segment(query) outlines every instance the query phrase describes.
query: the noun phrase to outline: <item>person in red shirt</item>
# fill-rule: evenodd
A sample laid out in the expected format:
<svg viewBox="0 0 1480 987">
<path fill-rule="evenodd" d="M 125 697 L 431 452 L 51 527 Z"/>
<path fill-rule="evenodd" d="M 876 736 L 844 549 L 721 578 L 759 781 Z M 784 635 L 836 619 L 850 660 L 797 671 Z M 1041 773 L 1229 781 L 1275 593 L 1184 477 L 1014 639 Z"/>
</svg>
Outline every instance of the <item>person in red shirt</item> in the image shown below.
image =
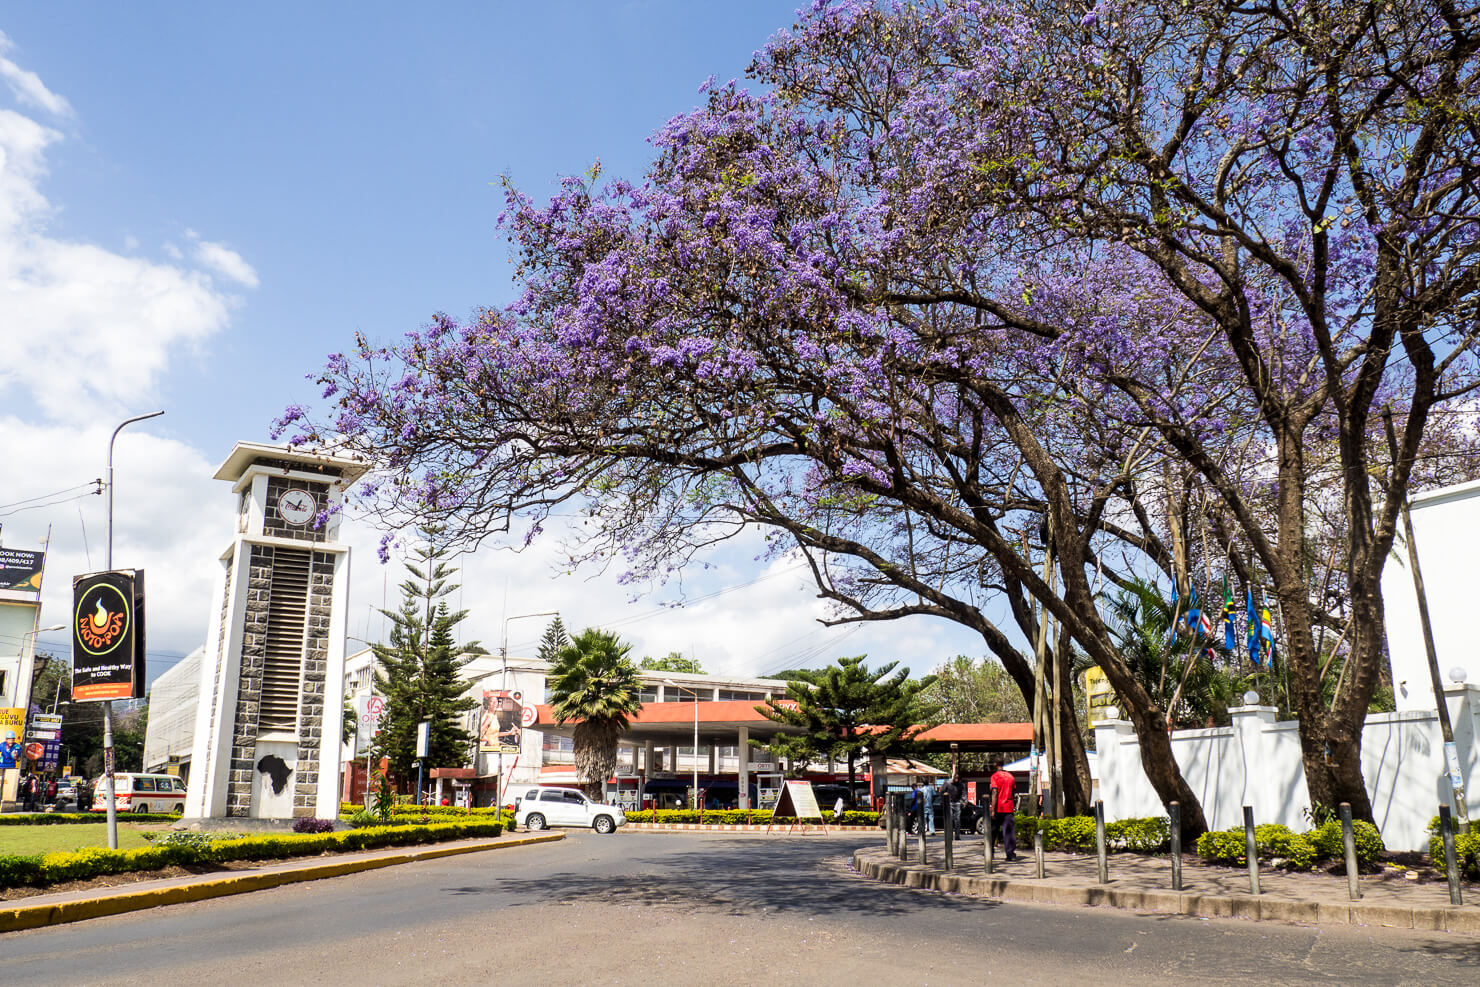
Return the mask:
<svg viewBox="0 0 1480 987">
<path fill-rule="evenodd" d="M 993 759 L 989 764 L 992 773 L 988 781 L 991 790 L 993 826 L 997 828 L 1000 833 L 1006 861 L 1016 860 L 1015 820 L 1014 816 L 1016 780 L 1014 776 L 1003 769 L 999 760 Z"/>
</svg>

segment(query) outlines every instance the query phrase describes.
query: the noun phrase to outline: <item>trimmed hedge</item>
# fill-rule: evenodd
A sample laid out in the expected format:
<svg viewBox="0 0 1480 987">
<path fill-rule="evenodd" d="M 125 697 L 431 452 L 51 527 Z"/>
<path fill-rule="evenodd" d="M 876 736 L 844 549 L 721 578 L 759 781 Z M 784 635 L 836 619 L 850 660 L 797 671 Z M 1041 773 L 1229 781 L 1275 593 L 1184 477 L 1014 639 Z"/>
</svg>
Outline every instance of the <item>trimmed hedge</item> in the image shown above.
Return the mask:
<svg viewBox="0 0 1480 987">
<path fill-rule="evenodd" d="M 0 826 L 36 825 L 78 824 L 106 822 L 106 813 L 102 812 L 90 813 L 52 813 L 8 814 L 0 815 Z M 175 821 L 182 818 L 177 814 L 119 812 L 117 816 L 119 822 L 158 822 Z"/>
<path fill-rule="evenodd" d="M 483 807 L 467 809 L 455 806 L 400 804 L 393 805 L 393 815 L 420 815 L 466 817 L 495 816 L 499 813 L 497 807 Z M 348 816 L 365 809 L 363 805 L 344 802 L 340 806 L 340 816 Z"/>
<path fill-rule="evenodd" d="M 1263 824 L 1255 827 L 1256 850 L 1260 859 L 1283 859 L 1290 869 L 1307 870 L 1323 859 L 1339 859 L 1345 856 L 1340 822 L 1332 820 L 1315 830 L 1297 834 L 1281 824 Z M 1233 865 L 1247 865 L 1245 831 L 1239 827 L 1226 830 L 1205 833 L 1198 840 L 1196 849 L 1199 855 L 1211 862 Z M 1356 849 L 1359 865 L 1372 864 L 1385 849 L 1376 827 L 1362 821 L 1355 821 L 1353 825 Z"/>
<path fill-rule="evenodd" d="M 77 851 L 30 855 L 0 855 L 0 887 L 37 886 L 127 872 L 158 869 L 162 867 L 285 858 L 500 835 L 504 827 L 500 821 L 472 820 L 424 825 L 402 825 L 317 834 L 255 834 L 210 842 L 205 846 L 169 843 L 128 850 L 88 848 Z"/>
<path fill-rule="evenodd" d="M 1096 825 L 1092 816 L 1072 816 L 1059 819 L 1018 814 L 1015 818 L 1018 840 L 1031 842 L 1036 831 L 1043 830 L 1046 848 L 1089 852 L 1096 850 Z M 1156 853 L 1166 851 L 1170 846 L 1169 823 L 1165 817 L 1140 817 L 1106 822 L 1106 843 L 1108 852 Z"/>
<path fill-rule="evenodd" d="M 1454 837 L 1455 853 L 1457 864 L 1462 875 L 1473 878 L 1480 878 L 1480 820 L 1471 820 L 1468 832 L 1459 831 L 1457 825 Z M 1434 866 L 1442 871 L 1445 866 L 1444 855 L 1439 817 L 1435 815 L 1427 828 L 1431 835 L 1429 846 L 1429 854 Z"/>
<path fill-rule="evenodd" d="M 773 822 L 789 824 L 797 821 L 790 817 L 774 817 L 770 810 L 705 810 L 702 814 L 697 810 L 683 809 L 679 810 L 642 810 L 625 813 L 627 820 L 633 823 L 683 824 L 728 825 L 765 825 Z M 879 814 L 874 812 L 848 811 L 843 814 L 840 825 L 877 826 Z M 833 822 L 832 813 L 824 813 L 823 820 L 829 824 Z"/>
</svg>

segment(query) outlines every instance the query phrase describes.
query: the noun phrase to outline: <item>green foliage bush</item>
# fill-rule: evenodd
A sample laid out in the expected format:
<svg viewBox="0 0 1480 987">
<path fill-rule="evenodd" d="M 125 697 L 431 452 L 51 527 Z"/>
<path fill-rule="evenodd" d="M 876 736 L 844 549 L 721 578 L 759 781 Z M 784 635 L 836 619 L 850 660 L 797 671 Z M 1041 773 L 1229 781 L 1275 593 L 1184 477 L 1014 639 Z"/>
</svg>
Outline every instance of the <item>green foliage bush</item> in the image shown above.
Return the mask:
<svg viewBox="0 0 1480 987">
<path fill-rule="evenodd" d="M 672 824 L 701 822 L 706 825 L 737 824 L 765 825 L 773 821 L 771 810 L 705 810 L 702 814 L 697 810 L 682 809 L 678 810 L 642 810 L 624 813 L 629 822 Z M 874 826 L 878 824 L 879 814 L 874 812 L 849 811 L 843 814 L 841 825 Z M 788 824 L 795 822 L 792 817 L 774 817 L 774 822 Z M 833 824 L 832 812 L 826 812 L 822 819 L 829 825 Z"/>
<path fill-rule="evenodd" d="M 1255 827 L 1256 851 L 1260 859 L 1281 860 L 1291 869 L 1306 870 L 1314 866 L 1317 861 L 1332 854 L 1322 852 L 1321 845 L 1329 846 L 1329 842 L 1318 839 L 1319 830 L 1303 833 L 1295 833 L 1282 824 L 1263 824 Z M 1196 850 L 1204 860 L 1221 864 L 1238 865 L 1247 864 L 1245 833 L 1241 827 L 1222 831 L 1211 831 L 1202 835 L 1197 842 Z M 1336 842 L 1336 856 L 1343 855 L 1338 822 Z"/>
<path fill-rule="evenodd" d="M 1359 867 L 1374 864 L 1385 849 L 1379 832 L 1374 825 L 1362 820 L 1353 820 L 1354 844 Z M 1321 859 L 1344 859 L 1345 852 L 1342 834 L 1342 825 L 1338 819 L 1329 819 L 1321 827 L 1306 834 L 1312 841 Z"/>
<path fill-rule="evenodd" d="M 501 821 L 477 819 L 433 824 L 361 828 L 341 833 L 301 834 L 226 834 L 176 833 L 145 847 L 129 850 L 94 848 L 37 855 L 0 855 L 0 887 L 27 885 L 39 886 L 106 875 L 172 866 L 281 858 L 429 843 L 474 837 L 498 836 L 504 829 Z"/>
<path fill-rule="evenodd" d="M 1035 832 L 1042 829 L 1046 848 L 1091 852 L 1096 849 L 1096 825 L 1092 816 L 1074 816 L 1058 819 L 1019 814 L 1015 818 L 1019 841 L 1031 841 Z M 1164 851 L 1169 845 L 1168 821 L 1164 818 L 1138 817 L 1105 823 L 1107 852 L 1127 852 L 1152 853 Z"/>
<path fill-rule="evenodd" d="M 1455 855 L 1458 867 L 1463 875 L 1473 878 L 1480 878 L 1480 819 L 1471 821 L 1468 832 L 1459 831 L 1457 827 L 1454 839 Z M 1439 816 L 1435 815 L 1428 826 L 1431 837 L 1429 844 L 1429 856 L 1435 867 L 1441 870 L 1445 868 L 1445 862 Z"/>
<path fill-rule="evenodd" d="M 407 804 L 394 804 L 391 811 L 394 816 L 411 815 L 426 815 L 434 817 L 470 817 L 498 816 L 499 810 L 495 807 L 484 807 L 468 809 L 452 806 L 428 805 L 419 807 Z M 358 812 L 365 811 L 364 805 L 345 802 L 340 805 L 340 816 L 350 816 Z"/>
</svg>

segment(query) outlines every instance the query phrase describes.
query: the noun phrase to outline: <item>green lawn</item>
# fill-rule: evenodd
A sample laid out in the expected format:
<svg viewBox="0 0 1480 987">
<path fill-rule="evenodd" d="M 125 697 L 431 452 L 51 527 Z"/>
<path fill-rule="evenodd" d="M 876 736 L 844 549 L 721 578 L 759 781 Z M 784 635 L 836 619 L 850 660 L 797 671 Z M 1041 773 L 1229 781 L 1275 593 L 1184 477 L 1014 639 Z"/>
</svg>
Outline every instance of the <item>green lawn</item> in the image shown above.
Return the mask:
<svg viewBox="0 0 1480 987">
<path fill-rule="evenodd" d="M 86 847 L 107 847 L 107 829 L 106 822 L 95 823 L 0 827 L 0 854 L 29 854 L 74 850 Z M 120 820 L 118 826 L 118 843 L 121 850 L 148 845 L 142 834 L 146 832 L 168 831 L 168 823 L 133 824 Z"/>
</svg>

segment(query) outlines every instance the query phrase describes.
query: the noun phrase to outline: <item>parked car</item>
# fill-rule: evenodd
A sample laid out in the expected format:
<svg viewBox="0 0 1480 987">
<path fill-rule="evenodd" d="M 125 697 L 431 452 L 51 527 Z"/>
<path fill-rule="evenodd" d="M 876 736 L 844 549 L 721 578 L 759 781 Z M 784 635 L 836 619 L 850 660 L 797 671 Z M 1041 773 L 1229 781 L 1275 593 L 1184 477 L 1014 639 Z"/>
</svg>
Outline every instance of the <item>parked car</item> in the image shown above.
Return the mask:
<svg viewBox="0 0 1480 987">
<path fill-rule="evenodd" d="M 79 778 L 74 775 L 59 779 L 54 806 L 54 812 L 73 812 L 77 810 L 77 786 Z"/>
<path fill-rule="evenodd" d="M 140 813 L 183 813 L 186 796 L 186 785 L 179 777 L 163 774 L 128 773 L 116 773 L 116 811 Z M 92 812 L 104 812 L 107 807 L 107 778 L 103 775 L 93 784 L 94 794 Z"/>
<path fill-rule="evenodd" d="M 541 787 L 528 789 L 515 798 L 514 807 L 517 826 L 535 831 L 552 826 L 590 827 L 599 834 L 609 834 L 627 823 L 626 815 L 620 807 L 590 800 L 581 791 L 571 788 Z"/>
<path fill-rule="evenodd" d="M 984 835 L 988 819 L 986 811 L 982 807 L 962 799 L 960 806 L 960 832 L 971 832 Z M 943 797 L 937 788 L 934 795 L 934 818 L 937 831 L 942 828 L 945 810 Z M 909 833 L 915 834 L 919 832 L 920 815 L 917 811 L 908 814 L 906 826 Z"/>
</svg>

